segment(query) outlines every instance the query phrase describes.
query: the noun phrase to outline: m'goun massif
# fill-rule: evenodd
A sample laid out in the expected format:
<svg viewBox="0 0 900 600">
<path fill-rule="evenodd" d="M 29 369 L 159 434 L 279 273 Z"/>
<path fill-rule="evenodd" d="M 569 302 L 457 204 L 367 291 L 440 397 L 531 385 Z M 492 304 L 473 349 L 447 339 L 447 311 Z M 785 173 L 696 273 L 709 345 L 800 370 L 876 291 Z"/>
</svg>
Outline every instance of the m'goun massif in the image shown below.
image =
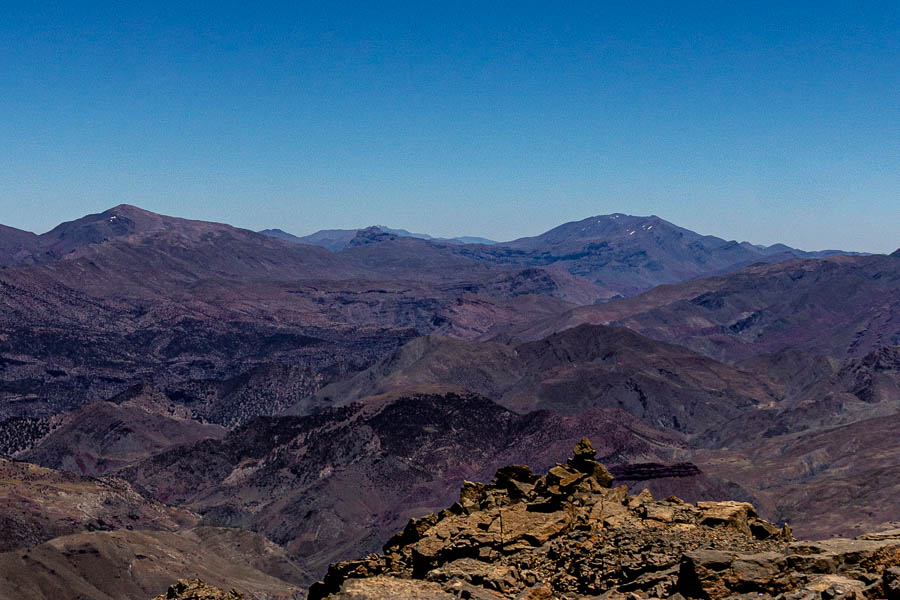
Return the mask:
<svg viewBox="0 0 900 600">
<path fill-rule="evenodd" d="M 257 232 L 217 223 L 187 220 L 123 205 L 58 226 L 42 235 L 0 227 L 0 600 L 219 599 L 372 599 L 781 598 L 788 599 L 900 598 L 900 274 L 900 250 L 889 255 L 762 246 L 698 234 L 654 216 L 600 215 L 514 241 L 435 237 L 379 226 L 295 236 L 276 228 Z"/>
</svg>

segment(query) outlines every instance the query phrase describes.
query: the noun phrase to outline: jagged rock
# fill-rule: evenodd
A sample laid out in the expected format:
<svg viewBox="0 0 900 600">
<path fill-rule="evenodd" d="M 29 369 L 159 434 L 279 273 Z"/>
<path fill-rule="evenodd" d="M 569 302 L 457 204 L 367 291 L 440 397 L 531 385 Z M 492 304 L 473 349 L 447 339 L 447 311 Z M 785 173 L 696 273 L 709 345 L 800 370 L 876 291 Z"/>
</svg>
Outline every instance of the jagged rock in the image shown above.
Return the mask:
<svg viewBox="0 0 900 600">
<path fill-rule="evenodd" d="M 779 527 L 762 519 L 751 504 L 740 502 L 700 502 L 695 506 L 673 497 L 657 501 L 646 489 L 631 497 L 624 486 L 609 488 L 587 439 L 575 447 L 575 456 L 539 477 L 522 465 L 500 469 L 492 485 L 465 482 L 458 504 L 440 513 L 413 520 L 384 547 L 385 554 L 331 566 L 324 580 L 311 588 L 309 600 L 389 597 L 439 599 L 447 598 L 541 600 L 588 598 L 620 599 L 659 598 L 824 600 L 885 598 L 900 600 L 900 530 L 883 532 L 856 539 L 832 539 L 814 542 L 793 542 L 789 526 Z"/>
<path fill-rule="evenodd" d="M 520 595 L 516 597 L 516 600 L 554 600 L 555 598 L 552 590 L 549 586 L 541 584 L 534 586 L 523 591 Z"/>
<path fill-rule="evenodd" d="M 550 488 L 557 486 L 561 489 L 568 489 L 587 478 L 585 473 L 573 470 L 561 465 L 557 465 L 549 470 L 547 477 L 547 483 Z"/>
<path fill-rule="evenodd" d="M 596 452 L 589 440 L 584 437 L 574 446 L 574 458 L 577 460 L 594 459 Z"/>
<path fill-rule="evenodd" d="M 464 509 L 468 510 L 474 507 L 478 507 L 484 501 L 486 493 L 486 487 L 481 484 L 465 481 L 461 489 L 459 503 Z"/>
<path fill-rule="evenodd" d="M 331 566 L 324 580 L 311 588 L 309 600 L 390 597 L 542 600 L 587 598 L 620 599 L 659 598 L 821 600 L 886 598 L 900 600 L 900 531 L 887 531 L 856 539 L 834 539 L 812 542 L 794 542 L 788 525 L 780 528 L 762 519 L 751 504 L 740 502 L 700 502 L 695 506 L 674 497 L 656 501 L 647 490 L 629 497 L 624 486 L 612 489 L 594 466 L 593 450 L 586 439 L 576 445 L 574 457 L 539 477 L 523 466 L 501 468 L 491 486 L 466 482 L 457 505 L 436 515 L 414 520 L 385 546 L 385 554 Z"/>
<path fill-rule="evenodd" d="M 518 571 L 513 567 L 500 564 L 495 564 L 468 558 L 463 558 L 446 564 L 437 569 L 430 571 L 426 577 L 427 581 L 448 582 L 455 580 L 460 580 L 466 583 L 505 593 L 514 588 L 518 577 Z"/>
<path fill-rule="evenodd" d="M 346 580 L 338 593 L 333 595 L 334 600 L 383 600 L 388 598 L 410 600 L 455 600 L 456 596 L 447 592 L 438 584 L 425 581 L 413 580 L 405 580 L 392 577 L 379 576 L 366 579 L 350 579 Z"/>
<path fill-rule="evenodd" d="M 603 487 L 611 487 L 613 478 L 605 466 L 594 459 L 596 452 L 590 442 L 587 438 L 583 438 L 574 446 L 574 456 L 568 460 L 568 465 L 576 470 L 586 474 L 592 477 Z"/>
<path fill-rule="evenodd" d="M 545 476 L 537 476 L 524 466 L 500 468 L 492 485 L 465 482 L 457 505 L 436 515 L 413 520 L 384 546 L 384 554 L 332 565 L 323 581 L 310 589 L 310 600 L 322 599 L 330 595 L 340 599 L 374 597 L 378 589 L 385 593 L 391 579 L 402 580 L 405 587 L 389 594 L 413 593 L 434 594 L 440 592 L 463 598 L 516 598 L 535 600 L 637 594 L 664 598 L 682 594 L 704 597 L 725 597 L 743 586 L 766 593 L 779 591 L 772 582 L 780 577 L 791 533 L 762 520 L 750 504 L 721 502 L 690 505 L 674 497 L 657 502 L 646 489 L 636 496 L 628 496 L 626 487 L 610 488 L 611 476 L 595 459 L 589 440 L 577 443 L 574 457 L 551 468 Z M 416 582 L 428 585 L 418 590 Z"/>
<path fill-rule="evenodd" d="M 170 586 L 165 594 L 156 597 L 154 600 L 244 600 L 245 596 L 234 590 L 227 592 L 215 587 L 209 585 L 199 580 L 187 581 L 189 580 L 180 580 Z"/>
<path fill-rule="evenodd" d="M 883 578 L 883 590 L 885 597 L 891 600 L 900 600 L 900 567 L 890 567 L 884 571 Z"/>
<path fill-rule="evenodd" d="M 783 593 L 785 598 L 812 598 L 819 599 L 892 597 L 895 574 L 900 575 L 891 565 L 900 565 L 900 540 L 890 538 L 883 540 L 851 540 L 838 538 L 819 542 L 799 542 L 790 544 L 780 551 L 746 555 L 734 552 L 699 551 L 684 553 L 678 582 L 683 592 L 690 597 L 715 599 L 731 597 L 736 590 L 749 590 L 774 596 Z"/>
</svg>

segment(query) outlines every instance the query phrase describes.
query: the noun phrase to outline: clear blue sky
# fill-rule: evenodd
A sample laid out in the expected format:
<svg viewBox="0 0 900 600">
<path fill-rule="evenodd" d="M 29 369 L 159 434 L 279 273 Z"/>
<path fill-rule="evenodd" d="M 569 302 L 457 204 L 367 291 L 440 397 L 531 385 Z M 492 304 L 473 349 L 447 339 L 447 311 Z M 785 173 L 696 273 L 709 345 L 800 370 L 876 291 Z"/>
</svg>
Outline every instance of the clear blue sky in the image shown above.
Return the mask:
<svg viewBox="0 0 900 600">
<path fill-rule="evenodd" d="M 205 3 L 190 8 L 181 3 L 3 3 L 0 15 L 0 223 L 42 232 L 58 222 L 125 202 L 163 213 L 227 222 L 250 228 L 279 227 L 300 234 L 319 229 L 378 223 L 441 235 L 479 235 L 500 239 L 536 234 L 563 222 L 605 213 L 656 214 L 699 232 L 761 243 L 783 242 L 808 249 L 831 247 L 887 252 L 900 246 L 900 4 L 893 2 L 738 3 L 442 2 Z"/>
</svg>

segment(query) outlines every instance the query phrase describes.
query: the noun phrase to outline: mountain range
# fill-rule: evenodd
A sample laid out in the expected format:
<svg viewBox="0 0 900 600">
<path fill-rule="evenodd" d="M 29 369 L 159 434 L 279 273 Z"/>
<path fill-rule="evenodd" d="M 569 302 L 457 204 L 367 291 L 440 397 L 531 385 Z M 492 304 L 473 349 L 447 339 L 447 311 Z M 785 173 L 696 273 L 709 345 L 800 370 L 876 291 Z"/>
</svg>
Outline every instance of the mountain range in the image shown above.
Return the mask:
<svg viewBox="0 0 900 600">
<path fill-rule="evenodd" d="M 361 230 L 376 230 L 381 233 L 391 234 L 400 237 L 406 237 L 453 244 L 479 244 L 492 245 L 498 242 L 485 238 L 473 236 L 463 236 L 451 238 L 440 238 L 421 233 L 413 233 L 403 229 L 394 229 L 379 225 L 357 229 L 339 229 L 321 230 L 305 236 L 296 236 L 279 229 L 268 229 L 260 231 L 261 234 L 294 243 L 314 245 L 324 247 L 334 252 L 342 250 L 348 246 Z"/>
<path fill-rule="evenodd" d="M 534 339 L 583 323 L 622 325 L 654 338 L 679 343 L 711 356 L 728 360 L 738 360 L 761 354 L 790 348 L 839 357 L 860 356 L 885 345 L 900 345 L 900 300 L 896 293 L 900 280 L 900 262 L 893 255 L 854 256 L 839 255 L 821 260 L 793 260 L 771 265 L 754 265 L 729 275 L 701 279 L 674 286 L 661 286 L 637 297 L 619 300 L 596 306 L 583 306 L 509 333 L 520 339 Z"/>
<path fill-rule="evenodd" d="M 664 498 L 754 501 L 765 518 L 788 523 L 804 536 L 852 535 L 889 526 L 900 510 L 894 429 L 900 408 L 900 256 L 759 246 L 698 234 L 655 217 L 604 215 L 562 225 L 539 236 L 503 242 L 466 238 L 444 239 L 378 226 L 295 237 L 280 230 L 251 231 L 222 224 L 180 219 L 121 205 L 36 234 L 0 227 L 0 450 L 4 504 L 0 573 L 16 598 L 151 598 L 177 578 L 200 574 L 210 583 L 272 598 L 296 598 L 333 563 L 372 551 L 410 519 L 453 503 L 462 480 L 487 480 L 504 464 L 530 464 L 544 470 L 587 435 L 614 477 Z M 129 584 L 110 575 L 134 568 Z M 21 575 L 37 568 L 45 574 L 29 580 Z"/>
<path fill-rule="evenodd" d="M 521 238 L 507 242 L 496 242 L 473 237 L 441 238 L 378 226 L 355 230 L 323 230 L 304 237 L 296 237 L 279 230 L 266 230 L 261 233 L 296 243 L 310 244 L 324 247 L 335 252 L 358 245 L 361 237 L 377 234 L 385 240 L 409 237 L 425 239 L 440 245 L 458 246 L 450 249 L 462 255 L 497 264 L 539 266 L 558 265 L 575 275 L 583 277 L 616 295 L 628 296 L 664 283 L 673 283 L 697 277 L 733 271 L 756 262 L 778 262 L 792 258 L 815 258 L 848 253 L 835 250 L 805 252 L 780 244 L 765 246 L 726 240 L 713 236 L 699 234 L 672 224 L 656 216 L 640 217 L 616 213 L 563 224 L 538 236 Z"/>
</svg>

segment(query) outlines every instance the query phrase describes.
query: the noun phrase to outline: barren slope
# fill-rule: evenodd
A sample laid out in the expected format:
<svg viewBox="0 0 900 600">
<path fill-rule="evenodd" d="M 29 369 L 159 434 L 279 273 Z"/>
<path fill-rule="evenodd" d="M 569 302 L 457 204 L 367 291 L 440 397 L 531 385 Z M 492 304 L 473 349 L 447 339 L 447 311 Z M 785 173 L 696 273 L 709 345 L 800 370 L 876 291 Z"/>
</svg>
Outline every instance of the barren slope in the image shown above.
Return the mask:
<svg viewBox="0 0 900 600">
<path fill-rule="evenodd" d="M 88 530 L 129 529 L 136 528 L 172 531 L 196 524 L 197 518 L 188 511 L 166 506 L 141 496 L 127 482 L 117 479 L 95 479 L 0 458 L 0 552 L 31 546 L 57 536 Z"/>
<path fill-rule="evenodd" d="M 900 344 L 900 260 L 893 256 L 874 255 L 865 257 L 837 256 L 819 260 L 794 260 L 774 265 L 755 265 L 732 274 L 660 287 L 636 297 L 613 301 L 602 305 L 576 308 L 560 318 L 553 318 L 515 332 L 520 339 L 538 339 L 552 333 L 584 323 L 623 325 L 652 338 L 682 344 L 716 359 L 737 360 L 790 348 L 842 358 L 863 355 L 883 346 Z"/>
<path fill-rule="evenodd" d="M 200 577 L 214 585 L 227 589 L 235 588 L 260 600 L 299 600 L 305 596 L 300 585 L 308 583 L 309 577 L 303 569 L 285 557 L 281 549 L 255 534 L 239 530 L 202 527 L 184 532 L 124 531 L 83 533 L 57 538 L 36 547 L 0 554 L 0 600 L 146 600 L 164 592 L 175 579 Z"/>
<path fill-rule="evenodd" d="M 696 434 L 718 427 L 745 412 L 774 406 L 777 399 L 773 386 L 749 373 L 715 361 L 678 346 L 649 339 L 624 328 L 584 325 L 555 334 L 539 341 L 512 346 L 493 343 L 474 343 L 431 336 L 413 340 L 390 356 L 352 378 L 325 387 L 311 400 L 305 400 L 296 410 L 332 403 L 346 403 L 365 396 L 402 389 L 406 386 L 432 384 L 456 385 L 491 398 L 517 412 L 544 409 L 573 416 L 591 407 L 623 409 L 652 426 Z"/>
<path fill-rule="evenodd" d="M 259 418 L 233 431 L 222 441 L 211 440 L 162 453 L 122 473 L 160 500 L 188 506 L 202 514 L 205 523 L 248 527 L 287 547 L 293 556 L 301 557 L 312 567 L 320 568 L 332 560 L 370 549 L 409 517 L 425 513 L 449 501 L 462 480 L 483 477 L 504 463 L 527 461 L 542 467 L 550 464 L 554 455 L 588 432 L 598 441 L 599 451 L 614 463 L 666 461 L 684 445 L 679 437 L 646 427 L 622 411 L 593 409 L 572 418 L 541 412 L 520 416 L 488 400 L 468 394 L 428 394 L 383 396 L 305 417 Z"/>
</svg>

